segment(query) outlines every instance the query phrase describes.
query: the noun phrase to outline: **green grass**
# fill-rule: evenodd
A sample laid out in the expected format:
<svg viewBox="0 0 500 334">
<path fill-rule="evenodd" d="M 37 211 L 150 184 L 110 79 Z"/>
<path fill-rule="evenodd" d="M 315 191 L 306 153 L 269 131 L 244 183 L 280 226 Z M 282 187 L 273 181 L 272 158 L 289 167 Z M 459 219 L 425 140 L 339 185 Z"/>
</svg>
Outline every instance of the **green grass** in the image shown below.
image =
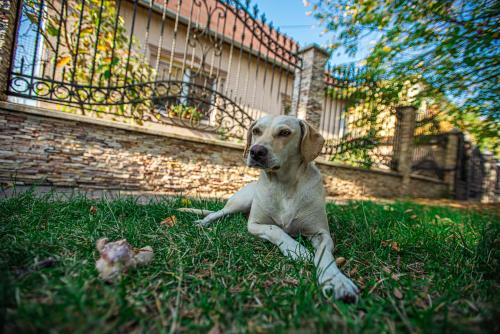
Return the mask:
<svg viewBox="0 0 500 334">
<path fill-rule="evenodd" d="M 226 218 L 205 229 L 193 226 L 194 215 L 177 213 L 174 208 L 183 206 L 180 198 L 141 205 L 132 199 L 91 201 L 83 198 L 59 200 L 50 195 L 39 197 L 27 193 L 0 202 L 0 224 L 2 316 L 6 332 L 102 333 L 107 332 L 206 332 L 215 326 L 226 332 L 419 332 L 493 332 L 499 330 L 499 287 L 500 235 L 499 219 L 492 213 L 423 206 L 402 202 L 391 205 L 380 205 L 369 202 L 354 202 L 345 206 L 327 205 L 329 221 L 336 243 L 335 255 L 345 257 L 348 261 L 342 269 L 362 287 L 360 302 L 355 305 L 346 305 L 323 296 L 317 285 L 313 266 L 308 263 L 295 263 L 283 257 L 276 246 L 247 234 L 245 219 L 241 214 Z M 112 240 L 126 237 L 136 247 L 151 245 L 156 253 L 152 264 L 132 271 L 117 284 L 109 285 L 97 278 L 95 241 L 104 235 Z M 223 202 L 193 201 L 195 208 L 221 209 Z M 57 262 L 48 268 L 33 268 L 33 263 L 50 257 Z M 174 213 L 178 223 L 170 228 L 158 223 Z M 98 209 L 94 215 L 90 209 L 93 205 Z"/>
</svg>

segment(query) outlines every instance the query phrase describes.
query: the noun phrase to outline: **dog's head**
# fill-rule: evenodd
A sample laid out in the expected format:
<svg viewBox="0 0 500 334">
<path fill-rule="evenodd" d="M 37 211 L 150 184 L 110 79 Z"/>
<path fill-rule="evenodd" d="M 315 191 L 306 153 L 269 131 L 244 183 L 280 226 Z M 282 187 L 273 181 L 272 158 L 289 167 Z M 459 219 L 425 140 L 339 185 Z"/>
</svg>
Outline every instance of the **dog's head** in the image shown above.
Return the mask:
<svg viewBox="0 0 500 334">
<path fill-rule="evenodd" d="M 244 155 L 248 166 L 261 168 L 267 170 L 278 170 L 290 162 L 298 160 L 307 163 L 313 161 L 320 153 L 324 143 L 324 138 L 312 127 L 306 122 L 291 116 L 284 116 L 266 116 L 252 123 L 247 134 L 247 141 Z"/>
</svg>

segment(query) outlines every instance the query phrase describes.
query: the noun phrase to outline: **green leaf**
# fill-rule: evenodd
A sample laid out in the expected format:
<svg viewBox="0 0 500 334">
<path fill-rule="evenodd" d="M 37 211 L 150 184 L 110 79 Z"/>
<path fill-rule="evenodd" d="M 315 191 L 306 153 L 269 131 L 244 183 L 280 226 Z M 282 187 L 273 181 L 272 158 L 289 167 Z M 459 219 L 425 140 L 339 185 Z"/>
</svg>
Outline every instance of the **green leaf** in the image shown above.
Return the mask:
<svg viewBox="0 0 500 334">
<path fill-rule="evenodd" d="M 52 24 L 48 24 L 46 27 L 47 33 L 51 36 L 57 36 L 59 32 L 59 29 L 53 25 Z"/>
</svg>

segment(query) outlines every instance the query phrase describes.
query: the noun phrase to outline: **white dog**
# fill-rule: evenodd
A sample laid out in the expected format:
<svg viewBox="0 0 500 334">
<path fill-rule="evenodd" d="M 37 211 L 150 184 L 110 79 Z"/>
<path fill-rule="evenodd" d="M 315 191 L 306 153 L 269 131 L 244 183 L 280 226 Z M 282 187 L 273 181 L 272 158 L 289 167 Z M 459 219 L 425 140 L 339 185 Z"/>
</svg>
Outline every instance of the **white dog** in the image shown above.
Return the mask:
<svg viewBox="0 0 500 334">
<path fill-rule="evenodd" d="M 200 225 L 205 226 L 226 215 L 239 212 L 249 214 L 248 223 L 248 231 L 252 234 L 269 241 L 278 246 L 283 254 L 292 259 L 312 259 L 310 252 L 291 237 L 300 234 L 309 238 L 315 248 L 314 263 L 317 268 L 319 283 L 324 292 L 333 291 L 336 299 L 351 302 L 356 301 L 359 290 L 352 281 L 339 271 L 332 253 L 334 245 L 330 234 L 325 207 L 324 189 L 320 172 L 312 162 L 320 153 L 325 139 L 306 122 L 290 116 L 266 116 L 253 123 L 248 131 L 247 142 L 244 154 L 248 166 L 262 169 L 259 179 L 245 186 L 231 197 L 223 209 L 215 212 L 191 209 L 179 209 L 185 212 L 193 212 L 206 215 L 204 219 L 197 221 Z"/>
</svg>

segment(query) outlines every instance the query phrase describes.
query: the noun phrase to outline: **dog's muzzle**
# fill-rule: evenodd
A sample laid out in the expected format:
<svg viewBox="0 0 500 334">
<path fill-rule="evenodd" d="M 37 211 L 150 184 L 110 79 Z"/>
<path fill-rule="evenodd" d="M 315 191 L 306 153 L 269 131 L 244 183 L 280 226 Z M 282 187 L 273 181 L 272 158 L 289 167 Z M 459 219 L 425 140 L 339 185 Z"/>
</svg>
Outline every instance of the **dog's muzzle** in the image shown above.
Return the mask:
<svg viewBox="0 0 500 334">
<path fill-rule="evenodd" d="M 256 144 L 251 147 L 250 152 L 250 161 L 249 165 L 252 166 L 258 167 L 265 168 L 267 167 L 268 159 L 268 149 L 262 145 L 260 145 Z"/>
<path fill-rule="evenodd" d="M 279 166 L 274 165 L 272 160 L 270 157 L 269 151 L 266 147 L 262 145 L 257 144 L 252 146 L 249 153 L 250 158 L 248 164 L 249 167 L 256 167 L 266 169 L 276 170 L 279 169 Z"/>
</svg>

